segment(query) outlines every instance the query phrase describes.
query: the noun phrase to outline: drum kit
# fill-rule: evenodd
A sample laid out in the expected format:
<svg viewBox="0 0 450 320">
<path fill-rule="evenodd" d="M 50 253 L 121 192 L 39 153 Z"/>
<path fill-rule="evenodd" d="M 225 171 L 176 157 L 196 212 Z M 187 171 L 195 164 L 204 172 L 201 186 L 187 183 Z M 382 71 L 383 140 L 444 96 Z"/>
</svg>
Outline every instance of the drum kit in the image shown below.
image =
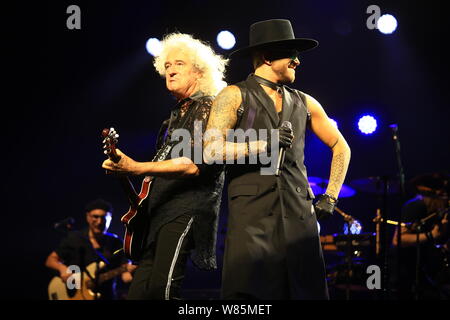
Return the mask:
<svg viewBox="0 0 450 320">
<path fill-rule="evenodd" d="M 343 220 L 343 233 L 339 233 L 320 236 L 322 247 L 324 253 L 327 270 L 327 280 L 331 295 L 335 295 L 337 299 L 344 298 L 349 301 L 352 294 L 352 299 L 360 297 L 367 298 L 371 293 L 367 286 L 366 282 L 369 275 L 367 273 L 367 267 L 372 264 L 381 264 L 377 260 L 380 254 L 380 245 L 382 242 L 380 226 L 383 221 L 380 215 L 380 209 L 377 209 L 376 217 L 372 220 L 376 226 L 376 232 L 362 233 L 362 227 L 359 221 L 349 214 L 345 212 L 340 208 L 336 206 L 335 210 Z M 384 177 L 368 177 L 368 178 L 353 180 L 347 185 L 343 185 L 338 198 L 346 198 L 355 196 L 357 192 L 373 194 L 374 195 L 393 194 L 398 193 L 400 189 L 396 183 Z M 325 193 L 328 184 L 328 180 L 317 177 L 309 177 L 308 179 L 310 186 L 315 194 L 320 194 Z M 385 222 L 395 225 L 395 221 L 389 220 Z"/>
</svg>

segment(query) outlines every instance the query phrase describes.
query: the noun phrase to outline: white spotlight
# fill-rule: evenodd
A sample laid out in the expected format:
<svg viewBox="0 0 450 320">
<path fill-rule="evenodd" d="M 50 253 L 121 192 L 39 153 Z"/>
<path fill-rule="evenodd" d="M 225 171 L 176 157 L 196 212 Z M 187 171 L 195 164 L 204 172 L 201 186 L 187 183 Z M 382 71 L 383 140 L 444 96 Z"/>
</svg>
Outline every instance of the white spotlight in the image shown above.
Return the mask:
<svg viewBox="0 0 450 320">
<path fill-rule="evenodd" d="M 377 23 L 377 27 L 380 32 L 384 34 L 390 34 L 394 32 L 396 30 L 397 26 L 397 21 L 395 17 L 389 14 L 384 14 L 378 19 Z"/>
<path fill-rule="evenodd" d="M 151 38 L 147 40 L 146 45 L 146 49 L 148 53 L 155 57 L 159 55 L 162 49 L 162 47 L 160 41 L 156 38 Z"/>
<path fill-rule="evenodd" d="M 365 115 L 359 119 L 358 124 L 359 130 L 366 135 L 371 134 L 375 132 L 377 127 L 377 122 L 375 118 L 369 115 Z"/>
<path fill-rule="evenodd" d="M 333 119 L 329 118 L 330 121 L 335 128 L 338 128 L 338 126 L 337 122 Z"/>
<path fill-rule="evenodd" d="M 222 49 L 228 50 L 234 47 L 234 46 L 236 42 L 234 35 L 230 32 L 225 30 L 226 31 L 221 31 L 217 36 L 217 42 Z"/>
</svg>

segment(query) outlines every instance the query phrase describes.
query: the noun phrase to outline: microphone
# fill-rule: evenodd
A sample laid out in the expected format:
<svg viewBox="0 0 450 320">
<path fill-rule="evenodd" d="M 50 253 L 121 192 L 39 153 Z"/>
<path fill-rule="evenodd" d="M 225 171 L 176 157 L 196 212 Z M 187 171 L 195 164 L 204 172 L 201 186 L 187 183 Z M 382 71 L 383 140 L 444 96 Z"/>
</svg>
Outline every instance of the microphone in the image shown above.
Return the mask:
<svg viewBox="0 0 450 320">
<path fill-rule="evenodd" d="M 281 168 L 284 162 L 285 154 L 285 148 L 281 147 L 280 148 L 275 174 L 277 176 L 279 176 L 281 172 Z M 290 121 L 283 121 L 282 125 L 280 126 L 283 128 L 288 128 L 292 130 L 292 125 Z"/>
<path fill-rule="evenodd" d="M 54 224 L 54 229 L 59 230 L 57 229 L 61 229 L 70 230 L 75 223 L 75 219 L 72 217 L 68 217 L 64 219 L 55 223 Z"/>
</svg>

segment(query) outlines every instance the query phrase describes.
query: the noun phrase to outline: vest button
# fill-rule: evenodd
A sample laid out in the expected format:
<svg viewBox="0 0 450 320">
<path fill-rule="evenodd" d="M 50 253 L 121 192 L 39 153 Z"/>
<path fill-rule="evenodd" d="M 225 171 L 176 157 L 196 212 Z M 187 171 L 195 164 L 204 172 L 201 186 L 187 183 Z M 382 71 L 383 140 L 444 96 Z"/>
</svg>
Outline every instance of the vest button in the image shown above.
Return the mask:
<svg viewBox="0 0 450 320">
<path fill-rule="evenodd" d="M 301 188 L 299 187 L 297 187 L 296 190 L 299 194 L 301 192 Z"/>
</svg>

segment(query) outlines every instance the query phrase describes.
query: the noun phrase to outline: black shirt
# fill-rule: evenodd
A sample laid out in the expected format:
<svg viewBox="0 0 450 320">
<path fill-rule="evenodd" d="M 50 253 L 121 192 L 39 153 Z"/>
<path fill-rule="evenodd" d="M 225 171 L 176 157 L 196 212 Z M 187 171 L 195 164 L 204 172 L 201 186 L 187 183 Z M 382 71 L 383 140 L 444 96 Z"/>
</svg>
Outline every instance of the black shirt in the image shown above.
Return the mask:
<svg viewBox="0 0 450 320">
<path fill-rule="evenodd" d="M 203 164 L 202 155 L 202 140 L 199 134 L 203 134 L 206 128 L 213 99 L 209 96 L 205 96 L 199 91 L 188 98 L 180 101 L 172 110 L 170 119 L 164 123 L 169 123 L 167 130 L 160 130 L 160 135 L 164 136 L 157 139 L 166 143 L 173 141 L 175 129 L 186 129 L 192 139 L 188 141 L 179 140 L 190 144 L 190 154 L 179 152 L 173 155 L 173 158 L 184 156 L 190 158 L 199 168 L 200 172 L 199 176 L 182 179 L 168 179 L 160 177 L 154 178 L 149 197 L 149 205 L 150 227 L 147 239 L 147 247 L 152 244 L 159 229 L 165 224 L 184 214 L 194 216 L 192 227 L 194 242 L 194 249 L 191 255 L 193 262 L 199 267 L 205 269 L 216 268 L 215 250 L 218 216 L 224 180 L 224 173 L 223 166 Z M 171 152 L 165 159 L 172 159 Z"/>
</svg>

